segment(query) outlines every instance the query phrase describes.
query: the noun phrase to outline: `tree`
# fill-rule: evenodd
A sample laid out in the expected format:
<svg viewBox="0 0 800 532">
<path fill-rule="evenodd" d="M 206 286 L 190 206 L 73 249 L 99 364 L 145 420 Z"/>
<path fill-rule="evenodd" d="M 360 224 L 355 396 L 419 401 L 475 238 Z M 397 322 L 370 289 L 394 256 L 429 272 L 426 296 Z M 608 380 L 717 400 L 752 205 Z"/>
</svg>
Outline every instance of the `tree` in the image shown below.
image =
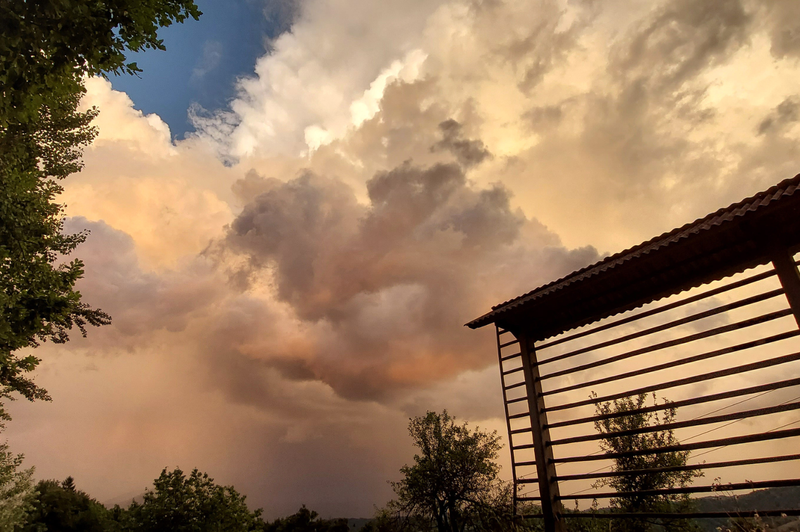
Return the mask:
<svg viewBox="0 0 800 532">
<path fill-rule="evenodd" d="M 63 207 L 53 200 L 63 190 L 58 181 L 81 169 L 81 149 L 94 138 L 95 131 L 89 126 L 97 111 L 77 112 L 80 94 L 76 93 L 41 107 L 38 117 L 23 124 L 8 125 L 0 136 L 0 312 L 0 398 L 9 398 L 13 391 L 28 399 L 49 399 L 48 393 L 24 376 L 37 366 L 40 360 L 32 354 L 21 358 L 15 354 L 21 349 L 38 345 L 38 341 L 49 340 L 59 343 L 68 340 L 68 331 L 76 325 L 85 336 L 87 324 L 98 325 L 109 323 L 109 316 L 82 303 L 74 285 L 83 274 L 83 263 L 78 260 L 57 264 L 86 238 L 85 234 L 66 235 L 61 232 L 63 224 Z"/>
<path fill-rule="evenodd" d="M 191 17 L 196 20 L 201 13 L 192 0 L 4 0 L 0 5 L 0 128 L 12 123 L 23 123 L 36 117 L 41 106 L 72 95 L 83 77 L 107 72 L 136 74 L 141 71 L 135 63 L 126 61 L 126 52 L 148 49 L 164 49 L 163 41 L 157 35 L 158 29 Z"/>
<path fill-rule="evenodd" d="M 303 505 L 296 513 L 288 517 L 279 519 L 265 526 L 264 532 L 348 532 L 349 530 L 347 519 L 333 519 L 329 520 L 319 519 L 317 512 L 308 509 Z"/>
<path fill-rule="evenodd" d="M 24 523 L 33 507 L 32 503 L 36 494 L 33 484 L 32 477 L 34 468 L 19 470 L 24 457 L 20 454 L 15 455 L 9 451 L 8 443 L 1 443 L 0 448 L 0 531 L 12 531 L 18 528 Z"/>
<path fill-rule="evenodd" d="M 678 513 L 691 511 L 692 501 L 688 494 L 668 494 L 648 495 L 640 492 L 689 486 L 694 478 L 702 476 L 702 472 L 697 469 L 665 471 L 661 468 L 685 467 L 689 457 L 689 451 L 654 452 L 663 448 L 680 444 L 671 429 L 614 435 L 624 431 L 638 431 L 674 422 L 677 410 L 665 400 L 662 409 L 641 412 L 647 401 L 646 393 L 596 405 L 597 415 L 608 416 L 595 422 L 595 427 L 602 435 L 601 448 L 608 453 L 626 453 L 648 451 L 653 452 L 615 457 L 612 472 L 621 474 L 603 479 L 594 486 L 610 486 L 621 494 L 610 501 L 613 509 L 625 513 Z M 685 519 L 656 520 L 643 518 L 639 519 L 619 519 L 612 522 L 614 528 L 628 532 L 646 532 L 657 523 L 668 530 L 686 530 L 695 528 Z M 659 406 L 655 394 L 652 394 L 653 406 Z"/>
<path fill-rule="evenodd" d="M 111 517 L 110 513 L 104 506 L 84 492 L 76 489 L 73 477 L 68 477 L 65 481 L 45 480 L 39 482 L 36 487 L 36 495 L 33 501 L 33 506 L 22 532 L 37 532 L 44 530 L 55 532 L 112 532 L 119 529 Z"/>
<path fill-rule="evenodd" d="M 154 482 L 154 490 L 147 491 L 141 504 L 134 502 L 129 509 L 131 529 L 137 532 L 241 532 L 263 530 L 264 523 L 260 516 L 261 510 L 250 512 L 245 502 L 246 497 L 240 494 L 231 486 L 219 486 L 205 473 L 201 473 L 195 468 L 188 477 L 179 467 L 169 473 L 166 468 Z"/>
<path fill-rule="evenodd" d="M 398 498 L 389 505 L 396 512 L 417 521 L 422 520 L 434 525 L 439 532 L 459 532 L 477 529 L 480 522 L 477 516 L 486 514 L 490 507 L 490 496 L 497 486 L 498 465 L 494 463 L 501 446 L 497 432 L 487 433 L 478 429 L 470 430 L 465 423 L 460 425 L 445 411 L 441 414 L 432 412 L 410 419 L 409 432 L 421 454 L 415 454 L 413 465 L 400 468 L 405 478 L 391 484 Z"/>
<path fill-rule="evenodd" d="M 110 316 L 83 303 L 74 283 L 83 275 L 83 264 L 78 260 L 61 263 L 86 237 L 85 233 L 66 235 L 62 233 L 64 209 L 56 200 L 62 189 L 58 181 L 81 169 L 81 150 L 91 142 L 97 132 L 89 124 L 98 111 L 78 112 L 78 104 L 84 92 L 83 76 L 108 73 L 138 73 L 137 65 L 126 61 L 125 53 L 149 48 L 164 49 L 163 42 L 157 37 L 158 28 L 202 14 L 191 0 L 6 0 L 0 2 L 0 313 L 0 401 L 17 392 L 29 400 L 49 399 L 47 392 L 25 376 L 41 362 L 35 355 L 17 356 L 17 350 L 36 346 L 40 340 L 67 341 L 69 330 L 76 326 L 85 335 L 87 325 L 110 324 Z M 9 419 L 0 403 L 0 421 Z"/>
</svg>

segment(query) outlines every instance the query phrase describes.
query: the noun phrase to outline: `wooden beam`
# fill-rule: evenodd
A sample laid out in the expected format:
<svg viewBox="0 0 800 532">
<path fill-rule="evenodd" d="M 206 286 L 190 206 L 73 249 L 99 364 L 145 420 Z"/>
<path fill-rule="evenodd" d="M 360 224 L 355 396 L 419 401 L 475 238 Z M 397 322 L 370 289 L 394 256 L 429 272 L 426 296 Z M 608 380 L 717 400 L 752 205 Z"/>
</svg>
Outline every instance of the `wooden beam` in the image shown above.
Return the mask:
<svg viewBox="0 0 800 532">
<path fill-rule="evenodd" d="M 773 255 L 772 262 L 798 326 L 800 327 L 800 275 L 794 261 L 793 257 L 788 250 L 784 248 Z"/>
<path fill-rule="evenodd" d="M 522 356 L 522 360 L 534 445 L 535 457 L 545 532 L 566 532 L 563 516 L 555 465 L 553 461 L 552 447 L 548 444 L 551 439 L 547 423 L 547 418 L 541 384 L 536 353 L 533 343 L 525 334 L 512 331 L 519 341 Z"/>
</svg>

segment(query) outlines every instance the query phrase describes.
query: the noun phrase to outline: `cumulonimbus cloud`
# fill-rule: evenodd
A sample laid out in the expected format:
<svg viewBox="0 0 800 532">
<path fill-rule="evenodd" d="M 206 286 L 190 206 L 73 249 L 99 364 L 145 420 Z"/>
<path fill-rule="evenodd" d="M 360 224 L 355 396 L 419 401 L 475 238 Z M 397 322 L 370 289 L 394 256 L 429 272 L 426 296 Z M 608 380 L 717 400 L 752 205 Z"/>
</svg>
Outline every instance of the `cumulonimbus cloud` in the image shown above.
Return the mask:
<svg viewBox="0 0 800 532">
<path fill-rule="evenodd" d="M 87 275 L 80 288 L 87 302 L 112 312 L 115 325 L 61 347 L 70 356 L 43 358 L 42 379 L 70 409 L 26 411 L 25 418 L 58 432 L 29 431 L 29 458 L 47 465 L 62 451 L 41 443 L 74 441 L 70 456 L 104 456 L 103 468 L 119 462 L 108 447 L 159 462 L 228 470 L 227 482 L 255 490 L 250 500 L 269 506 L 279 494 L 290 512 L 289 494 L 302 493 L 314 508 L 340 512 L 382 504 L 375 491 L 402 463 L 401 434 L 405 417 L 431 407 L 453 409 L 458 416 L 484 419 L 502 415 L 491 331 L 470 331 L 462 325 L 490 307 L 599 258 L 681 224 L 797 173 L 799 127 L 796 1 L 710 0 L 667 2 L 524 0 L 400 0 L 387 2 L 310 0 L 279 3 L 294 13 L 292 30 L 273 40 L 229 108 L 197 114 L 198 134 L 175 144 L 159 117 L 141 115 L 126 96 L 99 79 L 89 80 L 86 104 L 100 106 L 100 138 L 86 151 L 86 170 L 65 182 L 70 229 L 92 228 L 89 242 L 75 253 L 86 259 Z M 43 465 L 43 475 L 63 476 L 93 471 L 76 457 L 69 471 Z M 370 470 L 343 488 L 337 482 L 346 468 Z M 139 490 L 158 473 L 128 474 Z M 351 506 L 324 506 L 349 489 Z M 80 385 L 85 396 L 57 377 L 60 370 Z M 112 373 L 92 378 L 78 363 Z M 102 470 L 90 486 L 112 486 Z M 295 487 L 281 496 L 272 485 Z M 364 467 L 365 445 L 372 461 Z"/>
<path fill-rule="evenodd" d="M 490 300 L 486 293 L 509 294 L 509 268 L 517 268 L 515 277 L 533 284 L 588 263 L 598 256 L 592 248 L 573 253 L 560 246 L 554 234 L 510 206 L 508 190 L 501 185 L 481 188 L 470 183 L 461 166 L 448 162 L 420 168 L 409 161 L 394 169 L 379 173 L 366 183 L 369 204 L 358 203 L 354 191 L 339 180 L 306 172 L 287 182 L 265 178 L 256 186 L 252 175 L 247 179 L 249 191 L 259 191 L 230 226 L 226 239 L 217 248 L 245 257 L 244 266 L 233 275 L 254 282 L 266 278 L 276 294 L 313 333 L 314 342 L 301 363 L 290 364 L 290 356 L 265 356 L 262 360 L 281 371 L 288 378 L 321 379 L 344 397 L 378 399 L 410 387 L 425 385 L 486 364 L 485 351 L 477 348 L 463 324 Z M 495 286 L 485 287 L 488 278 Z"/>
</svg>

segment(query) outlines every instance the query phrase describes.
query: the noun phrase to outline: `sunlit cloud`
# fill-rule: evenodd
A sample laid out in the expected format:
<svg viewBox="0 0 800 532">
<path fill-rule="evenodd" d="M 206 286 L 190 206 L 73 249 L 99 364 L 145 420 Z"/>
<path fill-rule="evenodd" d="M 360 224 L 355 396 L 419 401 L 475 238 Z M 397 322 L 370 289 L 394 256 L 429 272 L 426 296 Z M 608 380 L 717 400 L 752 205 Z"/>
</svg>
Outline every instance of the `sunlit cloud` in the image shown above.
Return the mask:
<svg viewBox="0 0 800 532">
<path fill-rule="evenodd" d="M 100 78 L 88 80 L 84 105 L 100 108 L 98 140 L 85 152 L 86 169 L 66 181 L 67 230 L 91 229 L 89 240 L 75 253 L 87 262 L 80 288 L 86 301 L 113 314 L 114 324 L 56 349 L 46 344 L 39 380 L 56 398 L 52 405 L 17 404 L 8 438 L 47 476 L 73 476 L 101 500 L 144 488 L 164 465 L 199 466 L 223 482 L 236 484 L 273 517 L 306 503 L 320 511 L 364 516 L 392 494 L 385 483 L 409 457 L 404 422 L 431 407 L 502 430 L 502 408 L 492 332 L 467 330 L 463 324 L 496 304 L 764 188 L 798 172 L 800 23 L 795 2 L 712 0 L 652 3 L 641 1 L 310 1 L 282 4 L 294 22 L 238 85 L 238 94 L 227 109 L 192 110 L 197 133 L 177 143 L 160 117 L 139 113 L 128 97 Z M 197 75 L 213 67 L 214 47 Z"/>
</svg>

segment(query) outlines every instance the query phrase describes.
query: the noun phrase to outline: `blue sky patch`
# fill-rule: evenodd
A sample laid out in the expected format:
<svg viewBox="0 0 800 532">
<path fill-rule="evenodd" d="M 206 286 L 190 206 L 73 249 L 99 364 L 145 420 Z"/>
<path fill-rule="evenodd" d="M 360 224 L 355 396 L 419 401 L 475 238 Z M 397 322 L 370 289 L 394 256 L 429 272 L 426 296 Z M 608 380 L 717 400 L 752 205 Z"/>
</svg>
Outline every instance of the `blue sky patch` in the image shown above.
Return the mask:
<svg viewBox="0 0 800 532">
<path fill-rule="evenodd" d="M 126 92 L 134 102 L 136 108 L 147 114 L 156 113 L 169 125 L 173 138 L 180 139 L 193 129 L 188 118 L 188 109 L 193 102 L 209 110 L 224 108 L 235 95 L 235 83 L 238 78 L 253 74 L 256 60 L 267 52 L 270 41 L 290 27 L 294 4 L 281 0 L 266 2 L 251 0 L 196 0 L 203 14 L 198 21 L 191 20 L 159 30 L 168 51 L 149 50 L 129 55 L 129 60 L 136 62 L 143 71 L 139 76 L 110 76 L 114 89 Z"/>
</svg>

